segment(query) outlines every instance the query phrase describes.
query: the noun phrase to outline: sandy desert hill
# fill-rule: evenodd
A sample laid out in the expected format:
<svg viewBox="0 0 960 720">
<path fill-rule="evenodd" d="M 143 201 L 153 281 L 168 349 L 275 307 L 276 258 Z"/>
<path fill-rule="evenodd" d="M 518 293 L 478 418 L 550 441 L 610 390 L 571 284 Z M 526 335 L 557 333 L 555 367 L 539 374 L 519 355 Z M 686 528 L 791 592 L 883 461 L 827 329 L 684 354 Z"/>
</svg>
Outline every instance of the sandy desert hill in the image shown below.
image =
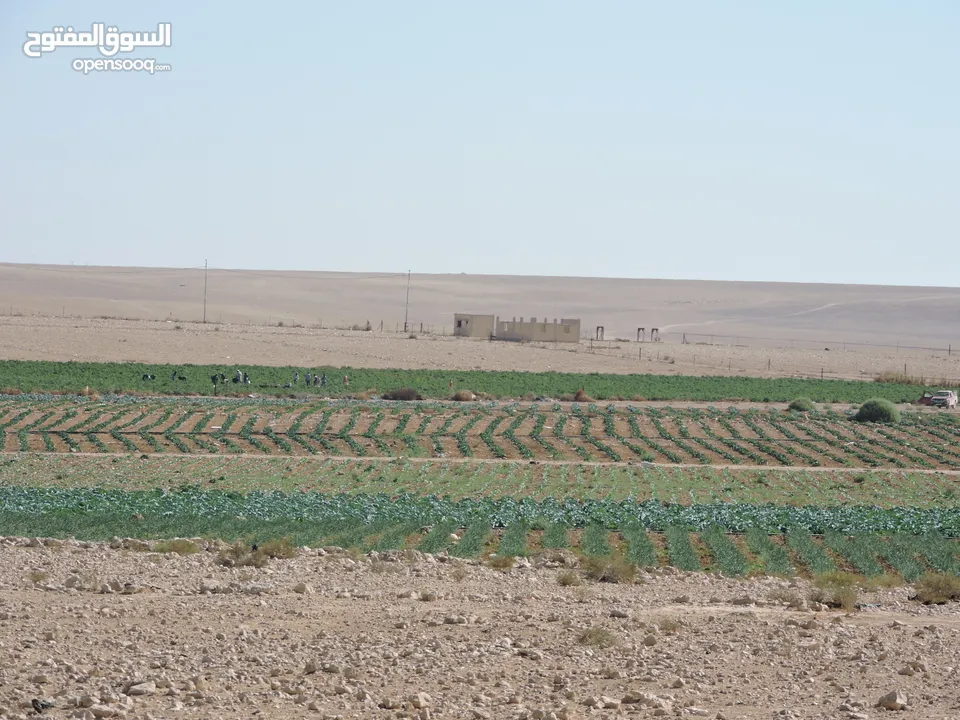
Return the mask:
<svg viewBox="0 0 960 720">
<path fill-rule="evenodd" d="M 584 338 L 603 325 L 606 338 L 636 338 L 636 327 L 659 327 L 666 342 L 679 342 L 685 332 L 691 342 L 714 341 L 745 344 L 815 346 L 826 341 L 940 348 L 960 344 L 960 288 L 945 288 L 628 279 L 414 274 L 410 279 L 409 322 L 449 333 L 454 312 L 496 314 L 502 317 L 581 318 Z M 222 323 L 345 326 L 368 321 L 390 327 L 404 324 L 407 275 L 228 270 L 212 269 L 207 274 L 207 320 Z M 0 264 L 0 314 L 133 318 L 149 320 L 202 320 L 204 311 L 204 269 L 126 268 Z"/>
</svg>

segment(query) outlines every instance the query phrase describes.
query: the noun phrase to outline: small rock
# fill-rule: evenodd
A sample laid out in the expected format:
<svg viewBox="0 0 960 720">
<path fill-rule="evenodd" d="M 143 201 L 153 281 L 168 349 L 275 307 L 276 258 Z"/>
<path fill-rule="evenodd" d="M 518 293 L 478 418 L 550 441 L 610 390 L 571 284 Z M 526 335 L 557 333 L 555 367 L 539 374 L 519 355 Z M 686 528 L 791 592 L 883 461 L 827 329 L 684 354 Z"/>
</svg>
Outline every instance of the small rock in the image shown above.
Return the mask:
<svg viewBox="0 0 960 720">
<path fill-rule="evenodd" d="M 894 690 L 880 698 L 877 703 L 877 706 L 890 710 L 903 710 L 907 708 L 908 702 L 905 694 L 899 690 Z"/>
</svg>

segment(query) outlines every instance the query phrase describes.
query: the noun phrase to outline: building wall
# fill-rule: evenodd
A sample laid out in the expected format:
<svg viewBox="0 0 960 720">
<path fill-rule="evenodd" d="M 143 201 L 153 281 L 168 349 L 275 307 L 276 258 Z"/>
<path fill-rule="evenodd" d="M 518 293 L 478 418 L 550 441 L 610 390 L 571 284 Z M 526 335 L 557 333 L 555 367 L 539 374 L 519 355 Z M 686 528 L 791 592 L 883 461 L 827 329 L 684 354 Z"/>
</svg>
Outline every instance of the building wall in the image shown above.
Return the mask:
<svg viewBox="0 0 960 720">
<path fill-rule="evenodd" d="M 538 322 L 537 317 L 525 322 L 521 317 L 520 320 L 498 321 L 496 335 L 498 339 L 531 342 L 567 342 L 578 343 L 580 336 L 580 319 L 563 319 L 559 322 L 555 319 L 549 322 L 545 319 Z"/>
<path fill-rule="evenodd" d="M 455 313 L 454 318 L 454 336 L 489 338 L 494 331 L 495 325 L 493 315 L 478 315 L 459 313 Z"/>
</svg>

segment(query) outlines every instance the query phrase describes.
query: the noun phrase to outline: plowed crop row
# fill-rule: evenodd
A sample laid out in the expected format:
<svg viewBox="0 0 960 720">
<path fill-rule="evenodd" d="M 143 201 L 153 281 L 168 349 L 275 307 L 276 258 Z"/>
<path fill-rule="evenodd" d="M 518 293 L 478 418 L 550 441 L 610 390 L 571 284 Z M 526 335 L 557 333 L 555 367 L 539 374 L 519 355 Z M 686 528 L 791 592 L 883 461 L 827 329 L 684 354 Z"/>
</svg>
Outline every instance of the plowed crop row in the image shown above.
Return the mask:
<svg viewBox="0 0 960 720">
<path fill-rule="evenodd" d="M 172 405 L 161 401 L 115 404 L 7 400 L 0 405 L 3 451 L 122 453 L 213 453 L 393 457 L 397 456 L 595 462 L 646 461 L 663 464 L 677 464 L 924 469 L 960 469 L 960 422 L 949 414 L 907 414 L 900 424 L 889 426 L 861 424 L 837 412 L 806 413 L 639 407 L 482 405 L 465 407 L 452 404 L 382 406 L 360 403 L 350 405 L 317 403 L 270 408 L 254 403 Z"/>
</svg>

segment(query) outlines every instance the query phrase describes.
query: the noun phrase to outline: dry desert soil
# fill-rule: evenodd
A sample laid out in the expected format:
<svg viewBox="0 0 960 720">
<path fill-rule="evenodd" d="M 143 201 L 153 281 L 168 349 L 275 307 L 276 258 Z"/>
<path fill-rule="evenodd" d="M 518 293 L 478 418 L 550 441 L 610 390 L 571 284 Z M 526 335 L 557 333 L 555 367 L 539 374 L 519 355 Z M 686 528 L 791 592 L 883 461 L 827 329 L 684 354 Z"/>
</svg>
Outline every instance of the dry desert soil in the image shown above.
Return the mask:
<svg viewBox="0 0 960 720">
<path fill-rule="evenodd" d="M 863 595 L 860 612 L 829 611 L 808 599 L 811 589 L 805 581 L 767 578 L 737 581 L 667 568 L 620 583 L 560 584 L 560 577 L 582 576 L 575 557 L 553 550 L 507 570 L 409 551 L 363 557 L 333 548 L 301 549 L 293 559 L 272 560 L 262 568 L 220 566 L 215 545 L 191 555 L 155 552 L 141 541 L 114 541 L 113 545 L 9 539 L 0 542 L 0 717 L 29 717 L 34 699 L 54 705 L 43 716 L 89 718 L 542 718 L 697 717 L 721 719 L 898 717 L 937 720 L 960 717 L 960 621 L 953 609 L 910 602 L 905 587 Z"/>
</svg>

